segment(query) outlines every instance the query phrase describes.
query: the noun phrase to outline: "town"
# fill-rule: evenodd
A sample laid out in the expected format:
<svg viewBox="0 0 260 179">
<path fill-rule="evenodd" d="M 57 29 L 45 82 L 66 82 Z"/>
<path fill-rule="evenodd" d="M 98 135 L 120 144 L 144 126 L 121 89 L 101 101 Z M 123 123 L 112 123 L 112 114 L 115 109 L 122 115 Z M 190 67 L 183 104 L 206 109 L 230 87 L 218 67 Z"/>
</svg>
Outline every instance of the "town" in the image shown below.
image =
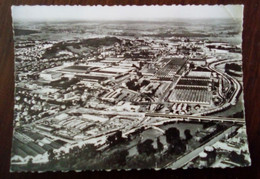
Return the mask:
<svg viewBox="0 0 260 179">
<path fill-rule="evenodd" d="M 15 51 L 16 81 L 13 149 L 11 158 L 12 170 L 17 171 L 29 169 L 46 171 L 52 169 L 59 170 L 135 168 L 161 168 L 239 166 L 247 166 L 250 162 L 246 140 L 245 123 L 242 102 L 242 73 L 241 46 L 199 38 L 174 36 L 165 38 L 159 38 L 144 36 L 137 37 L 121 36 L 106 36 L 93 38 L 58 41 L 49 41 L 28 39 L 15 42 Z M 86 157 L 86 161 L 78 160 L 82 157 Z M 65 164 L 69 161 L 74 162 L 69 165 Z M 228 140 L 224 145 L 222 140 Z"/>
</svg>

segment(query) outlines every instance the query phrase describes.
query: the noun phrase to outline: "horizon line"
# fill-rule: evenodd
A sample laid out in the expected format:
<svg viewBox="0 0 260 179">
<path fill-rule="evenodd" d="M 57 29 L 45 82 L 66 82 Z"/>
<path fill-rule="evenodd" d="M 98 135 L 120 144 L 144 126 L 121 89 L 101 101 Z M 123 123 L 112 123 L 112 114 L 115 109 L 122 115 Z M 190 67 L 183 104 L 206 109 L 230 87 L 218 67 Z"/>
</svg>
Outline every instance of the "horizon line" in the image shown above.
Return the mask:
<svg viewBox="0 0 260 179">
<path fill-rule="evenodd" d="M 223 17 L 208 17 L 204 18 L 166 18 L 148 19 L 13 19 L 13 22 L 114 22 L 153 22 L 168 22 L 182 20 L 229 20 L 240 21 L 243 19 L 239 18 Z"/>
</svg>

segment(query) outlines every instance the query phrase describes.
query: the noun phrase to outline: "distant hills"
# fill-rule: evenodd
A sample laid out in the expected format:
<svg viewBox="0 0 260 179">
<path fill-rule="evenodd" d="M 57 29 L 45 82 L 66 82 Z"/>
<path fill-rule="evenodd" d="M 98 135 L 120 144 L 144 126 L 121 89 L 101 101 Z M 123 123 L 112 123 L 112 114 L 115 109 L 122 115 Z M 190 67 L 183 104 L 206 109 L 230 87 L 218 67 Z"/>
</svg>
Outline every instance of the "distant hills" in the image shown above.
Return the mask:
<svg viewBox="0 0 260 179">
<path fill-rule="evenodd" d="M 14 29 L 14 32 L 15 36 L 28 35 L 32 34 L 39 33 L 39 31 L 35 30 L 21 29 Z"/>
</svg>

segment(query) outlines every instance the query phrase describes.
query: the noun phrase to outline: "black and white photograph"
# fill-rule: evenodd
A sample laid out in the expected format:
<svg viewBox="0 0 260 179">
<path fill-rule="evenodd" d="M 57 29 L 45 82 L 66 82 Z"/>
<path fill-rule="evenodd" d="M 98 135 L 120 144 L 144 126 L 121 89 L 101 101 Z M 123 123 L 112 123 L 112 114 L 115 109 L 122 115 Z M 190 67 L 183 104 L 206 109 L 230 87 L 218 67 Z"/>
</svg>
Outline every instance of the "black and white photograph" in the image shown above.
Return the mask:
<svg viewBox="0 0 260 179">
<path fill-rule="evenodd" d="M 222 168 L 245 167 L 252 165 L 248 148 L 244 105 L 242 55 L 243 5 L 184 5 L 158 6 L 12 6 L 13 31 L 15 63 L 15 81 L 13 134 L 10 172 L 29 171 L 64 171 L 154 169 Z"/>
</svg>

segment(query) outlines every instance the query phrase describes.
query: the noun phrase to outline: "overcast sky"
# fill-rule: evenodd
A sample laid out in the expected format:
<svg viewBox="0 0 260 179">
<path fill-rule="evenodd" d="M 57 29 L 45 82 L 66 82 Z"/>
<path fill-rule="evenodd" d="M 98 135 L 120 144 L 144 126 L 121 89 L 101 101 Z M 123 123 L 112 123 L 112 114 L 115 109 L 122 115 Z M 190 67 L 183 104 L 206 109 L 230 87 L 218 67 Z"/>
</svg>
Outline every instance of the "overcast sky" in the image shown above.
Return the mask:
<svg viewBox="0 0 260 179">
<path fill-rule="evenodd" d="M 82 20 L 148 20 L 156 20 L 186 18 L 192 18 L 196 19 L 203 18 L 242 18 L 243 14 L 243 5 L 234 5 L 220 6 L 214 5 L 216 6 L 12 6 L 12 14 L 14 21 L 18 20 L 41 21 L 51 21 Z"/>
</svg>

